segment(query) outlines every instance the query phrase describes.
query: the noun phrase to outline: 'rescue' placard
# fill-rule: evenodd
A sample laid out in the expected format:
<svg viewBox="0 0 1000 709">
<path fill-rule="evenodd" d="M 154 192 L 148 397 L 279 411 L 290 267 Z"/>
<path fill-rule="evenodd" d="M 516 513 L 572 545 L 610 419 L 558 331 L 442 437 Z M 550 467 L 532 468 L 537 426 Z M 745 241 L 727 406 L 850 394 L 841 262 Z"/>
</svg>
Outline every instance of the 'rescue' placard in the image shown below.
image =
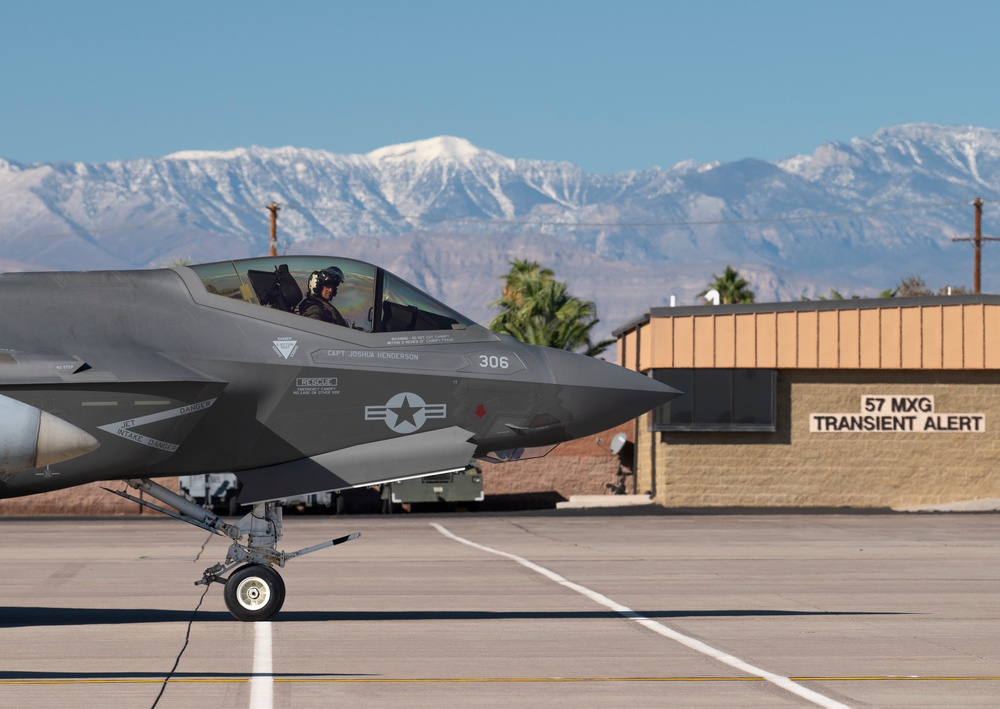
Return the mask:
<svg viewBox="0 0 1000 709">
<path fill-rule="evenodd" d="M 936 413 L 933 395 L 863 395 L 861 399 L 860 413 L 815 413 L 810 415 L 810 433 L 847 432 L 964 432 L 981 433 L 986 431 L 985 415 L 981 413 Z"/>
</svg>

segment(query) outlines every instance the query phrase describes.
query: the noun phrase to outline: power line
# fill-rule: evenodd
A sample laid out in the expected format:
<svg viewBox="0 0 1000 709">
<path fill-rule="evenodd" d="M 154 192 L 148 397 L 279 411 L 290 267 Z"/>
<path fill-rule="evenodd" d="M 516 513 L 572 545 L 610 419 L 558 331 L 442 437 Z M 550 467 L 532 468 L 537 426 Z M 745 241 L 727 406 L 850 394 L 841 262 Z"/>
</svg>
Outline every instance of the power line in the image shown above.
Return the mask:
<svg viewBox="0 0 1000 709">
<path fill-rule="evenodd" d="M 509 226 L 559 226 L 581 228 L 622 227 L 673 227 L 814 221 L 870 216 L 969 204 L 971 200 L 951 200 L 890 208 L 874 209 L 849 212 L 772 217 L 681 221 L 617 222 L 585 222 L 526 219 L 522 220 L 472 217 L 451 218 L 447 217 L 434 218 L 421 215 L 393 214 L 336 207 L 309 206 L 290 203 L 282 206 L 303 211 L 326 211 L 347 214 L 372 214 L 390 219 L 419 221 L 437 223 L 471 223 L 494 224 Z"/>
<path fill-rule="evenodd" d="M 258 212 L 276 207 L 302 211 L 375 216 L 389 220 L 412 221 L 433 224 L 471 224 L 513 226 L 559 227 L 573 229 L 647 227 L 686 227 L 821 221 L 891 214 L 970 204 L 972 200 L 949 200 L 911 205 L 845 212 L 749 218 L 675 221 L 656 221 L 590 222 L 532 219 L 505 219 L 485 217 L 433 217 L 411 214 L 394 214 L 379 211 L 327 206 L 272 202 L 266 205 L 252 205 L 244 208 L 229 204 L 223 205 L 230 213 L 249 212 Z M 80 229 L 34 235 L 35 239 L 77 235 L 96 235 L 169 226 L 205 217 L 204 214 L 179 216 L 168 220 L 161 220 L 97 229 Z M 999 202 L 987 198 L 984 202 Z"/>
<path fill-rule="evenodd" d="M 196 220 L 205 218 L 203 214 L 192 214 L 190 215 L 178 215 L 169 219 L 129 224 L 114 227 L 70 230 L 33 235 L 33 239 L 52 238 L 62 236 L 87 235 L 96 235 L 176 225 L 183 222 Z M 239 207 L 235 205 L 226 205 L 230 212 L 256 213 L 268 207 L 260 206 Z"/>
</svg>

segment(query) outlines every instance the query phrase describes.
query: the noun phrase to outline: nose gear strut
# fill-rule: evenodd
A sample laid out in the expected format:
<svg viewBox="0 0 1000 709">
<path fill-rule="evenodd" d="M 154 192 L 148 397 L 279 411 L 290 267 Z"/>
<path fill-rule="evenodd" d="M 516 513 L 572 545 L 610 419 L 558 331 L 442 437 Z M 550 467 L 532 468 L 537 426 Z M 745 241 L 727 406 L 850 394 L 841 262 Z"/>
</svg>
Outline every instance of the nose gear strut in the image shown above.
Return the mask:
<svg viewBox="0 0 1000 709">
<path fill-rule="evenodd" d="M 357 532 L 292 552 L 278 551 L 275 546 L 282 536 L 282 507 L 275 502 L 259 502 L 235 524 L 228 523 L 212 512 L 148 479 L 131 479 L 124 481 L 131 487 L 137 489 L 173 508 L 175 512 L 134 496 L 126 492 L 104 488 L 108 491 L 153 510 L 232 540 L 225 561 L 208 568 L 194 585 L 206 585 L 216 582 L 225 585 L 224 598 L 228 609 L 238 620 L 249 621 L 268 620 L 280 610 L 285 598 L 285 587 L 282 578 L 272 567 L 282 567 L 293 558 L 357 539 L 362 535 Z M 227 577 L 221 575 L 240 566 Z"/>
</svg>

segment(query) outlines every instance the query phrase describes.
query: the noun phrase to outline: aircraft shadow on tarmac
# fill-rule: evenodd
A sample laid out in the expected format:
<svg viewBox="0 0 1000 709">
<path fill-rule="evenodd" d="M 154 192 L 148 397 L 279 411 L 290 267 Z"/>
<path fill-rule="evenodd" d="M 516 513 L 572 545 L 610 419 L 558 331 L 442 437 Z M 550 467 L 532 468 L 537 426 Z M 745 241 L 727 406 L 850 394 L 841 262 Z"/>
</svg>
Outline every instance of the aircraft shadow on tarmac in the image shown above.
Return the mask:
<svg viewBox="0 0 1000 709">
<path fill-rule="evenodd" d="M 15 671 L 0 671 L 0 682 L 31 681 L 67 681 L 120 680 L 124 679 L 137 680 L 161 680 L 169 678 L 171 680 L 224 679 L 228 678 L 242 680 L 258 676 L 277 679 L 285 678 L 304 679 L 302 678 L 373 677 L 379 676 L 370 674 L 308 673 L 259 673 L 195 672 L 175 672 L 169 673 L 159 672 L 60 672 Z"/>
<path fill-rule="evenodd" d="M 83 625 L 103 625 L 182 622 L 233 622 L 229 612 L 156 609 L 112 609 L 37 607 L 2 607 L 0 611 L 0 628 Z M 584 611 L 462 611 L 432 610 L 428 611 L 284 611 L 272 622 L 289 623 L 299 622 L 400 621 L 501 620 L 614 619 L 623 617 L 618 612 L 604 610 Z M 637 615 L 652 619 L 707 617 L 737 618 L 780 617 L 880 616 L 893 615 L 911 615 L 910 613 L 886 612 L 759 610 L 734 609 L 730 610 L 680 610 L 636 611 Z"/>
</svg>

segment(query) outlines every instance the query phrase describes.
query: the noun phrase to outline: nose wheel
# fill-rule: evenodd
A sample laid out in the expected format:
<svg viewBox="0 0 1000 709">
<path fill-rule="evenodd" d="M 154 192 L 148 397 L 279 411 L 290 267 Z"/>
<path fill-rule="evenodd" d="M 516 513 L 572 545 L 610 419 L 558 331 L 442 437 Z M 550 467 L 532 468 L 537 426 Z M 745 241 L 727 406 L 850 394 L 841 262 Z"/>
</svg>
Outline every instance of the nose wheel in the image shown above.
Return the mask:
<svg viewBox="0 0 1000 709">
<path fill-rule="evenodd" d="M 362 535 L 356 532 L 292 552 L 278 551 L 275 545 L 281 537 L 282 521 L 281 507 L 274 502 L 255 503 L 248 513 L 235 524 L 231 524 L 183 497 L 147 479 L 129 479 L 127 484 L 174 508 L 175 512 L 122 491 L 108 490 L 142 506 L 232 540 L 225 561 L 208 568 L 196 585 L 216 583 L 224 584 L 224 598 L 227 608 L 236 619 L 243 621 L 262 621 L 270 619 L 281 609 L 286 595 L 284 582 L 273 566 L 285 567 L 286 562 L 297 557 L 357 539 Z M 223 575 L 233 569 L 228 578 Z"/>
<path fill-rule="evenodd" d="M 285 596 L 285 585 L 280 575 L 269 566 L 254 564 L 248 564 L 232 572 L 226 581 L 223 594 L 227 608 L 234 617 L 242 621 L 262 621 L 270 619 L 281 609 Z"/>
</svg>

